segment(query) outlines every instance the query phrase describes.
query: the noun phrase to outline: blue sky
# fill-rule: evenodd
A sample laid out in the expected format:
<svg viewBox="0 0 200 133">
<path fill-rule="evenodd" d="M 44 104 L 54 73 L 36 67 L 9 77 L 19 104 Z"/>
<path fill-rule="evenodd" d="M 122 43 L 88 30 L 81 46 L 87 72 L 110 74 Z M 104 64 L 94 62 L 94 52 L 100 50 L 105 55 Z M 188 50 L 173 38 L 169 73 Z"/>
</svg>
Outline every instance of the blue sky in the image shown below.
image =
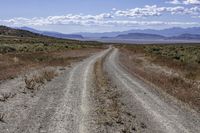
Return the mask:
<svg viewBox="0 0 200 133">
<path fill-rule="evenodd" d="M 8 0 L 4 1 L 1 1 L 0 8 L 0 24 L 15 27 L 20 27 L 25 26 L 43 30 L 56 31 L 65 33 L 88 32 L 99 32 L 116 31 L 120 31 L 132 29 L 144 29 L 149 28 L 156 29 L 160 29 L 172 27 L 189 27 L 200 26 L 200 0 L 134 0 Z"/>
</svg>

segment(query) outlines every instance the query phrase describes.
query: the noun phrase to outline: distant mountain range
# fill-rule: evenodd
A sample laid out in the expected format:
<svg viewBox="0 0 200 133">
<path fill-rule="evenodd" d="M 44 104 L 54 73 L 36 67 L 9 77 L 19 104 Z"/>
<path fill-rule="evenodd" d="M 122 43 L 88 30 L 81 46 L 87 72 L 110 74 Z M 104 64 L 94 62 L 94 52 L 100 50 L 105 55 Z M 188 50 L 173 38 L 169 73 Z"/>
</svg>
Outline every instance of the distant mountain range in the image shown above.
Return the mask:
<svg viewBox="0 0 200 133">
<path fill-rule="evenodd" d="M 139 33 L 127 33 L 129 34 L 125 34 L 119 35 L 113 38 L 122 39 L 165 39 L 165 37 L 160 35 L 153 34 Z"/>
<path fill-rule="evenodd" d="M 138 33 L 129 33 L 127 34 L 122 34 L 115 37 L 103 37 L 100 39 L 112 39 L 112 40 L 116 39 L 120 40 L 121 39 L 125 39 L 140 40 L 200 40 L 200 34 L 183 34 L 176 36 L 172 36 L 168 37 L 160 35 L 154 34 Z"/>
<path fill-rule="evenodd" d="M 141 29 L 135 29 L 126 31 L 118 32 L 112 32 L 96 33 L 76 33 L 79 34 L 86 38 L 100 38 L 105 37 L 103 38 L 110 37 L 115 37 L 122 34 L 137 33 L 151 34 L 155 34 L 168 37 L 173 36 L 178 36 L 182 34 L 200 34 L 200 27 L 184 28 L 175 27 L 173 28 L 159 30 L 149 29 L 139 30 Z"/>
<path fill-rule="evenodd" d="M 177 39 L 182 40 L 180 39 L 189 40 L 200 40 L 200 34 L 182 34 L 178 36 L 169 37 L 169 39 Z"/>
<path fill-rule="evenodd" d="M 17 28 L 19 29 L 26 30 L 35 33 L 52 37 L 68 39 L 87 40 L 91 39 L 96 40 L 120 40 L 126 39 L 129 40 L 133 39 L 138 40 L 171 40 L 200 40 L 200 27 L 186 28 L 178 28 L 178 27 L 160 30 L 147 29 L 143 30 L 132 30 L 120 32 L 115 32 L 95 33 L 83 33 L 69 34 L 65 34 L 57 32 L 44 31 L 40 31 L 32 28 L 26 27 L 20 27 L 22 28 Z"/>
<path fill-rule="evenodd" d="M 42 31 L 27 27 L 21 27 L 17 29 L 19 29 L 26 30 L 31 32 L 40 34 L 52 37 L 60 38 L 65 39 L 77 39 L 80 40 L 85 38 L 81 35 L 75 34 L 65 34 L 57 32 L 46 31 Z"/>
</svg>

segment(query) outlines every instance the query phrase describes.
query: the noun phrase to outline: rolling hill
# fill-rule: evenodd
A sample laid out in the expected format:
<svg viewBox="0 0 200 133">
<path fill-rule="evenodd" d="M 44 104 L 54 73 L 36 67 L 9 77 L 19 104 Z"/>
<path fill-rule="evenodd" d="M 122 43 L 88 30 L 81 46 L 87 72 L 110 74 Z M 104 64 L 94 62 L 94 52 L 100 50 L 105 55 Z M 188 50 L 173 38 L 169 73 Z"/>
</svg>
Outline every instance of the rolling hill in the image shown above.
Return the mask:
<svg viewBox="0 0 200 133">
<path fill-rule="evenodd" d="M 98 42 L 94 41 L 81 41 L 73 39 L 66 39 L 54 37 L 49 36 L 40 34 L 41 33 L 34 33 L 30 31 L 20 29 L 12 28 L 5 26 L 1 26 L 0 24 L 0 44 L 34 44 L 51 45 L 51 46 L 60 45 L 69 46 L 73 45 L 77 46 L 84 45 L 92 45 L 90 46 L 97 45 L 102 45 Z"/>
<path fill-rule="evenodd" d="M 33 33 L 29 31 L 17 29 L 12 28 L 4 26 L 0 26 L 0 35 L 3 36 L 8 36 L 23 37 L 43 37 L 45 36 L 35 33 Z"/>
<path fill-rule="evenodd" d="M 79 39 L 80 40 L 85 38 L 81 35 L 75 34 L 65 34 L 57 32 L 46 31 L 42 31 L 27 27 L 19 27 L 21 28 L 17 28 L 20 29 L 30 31 L 34 33 L 42 34 L 43 35 L 53 37 L 65 39 Z"/>
</svg>

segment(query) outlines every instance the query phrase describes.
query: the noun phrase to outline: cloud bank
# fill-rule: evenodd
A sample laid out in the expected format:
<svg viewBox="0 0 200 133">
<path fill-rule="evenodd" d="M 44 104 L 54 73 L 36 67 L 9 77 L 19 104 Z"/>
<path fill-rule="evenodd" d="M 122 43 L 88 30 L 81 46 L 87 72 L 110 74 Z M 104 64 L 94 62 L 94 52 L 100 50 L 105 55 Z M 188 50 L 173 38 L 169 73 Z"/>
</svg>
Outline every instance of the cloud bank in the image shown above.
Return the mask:
<svg viewBox="0 0 200 133">
<path fill-rule="evenodd" d="M 193 17 L 200 17 L 200 8 L 196 6 L 195 7 L 187 8 L 182 6 L 170 7 L 159 7 L 156 5 L 151 6 L 147 5 L 143 8 L 136 8 L 125 10 L 119 10 L 115 12 L 116 17 L 117 16 L 132 17 L 145 17 L 156 16 L 160 16 L 165 14 L 178 15 L 189 15 Z"/>
<path fill-rule="evenodd" d="M 200 0 L 171 0 L 166 3 L 176 4 L 175 5 L 179 4 L 190 5 L 200 5 Z"/>
<path fill-rule="evenodd" d="M 140 19 L 161 16 L 168 14 L 169 15 L 177 15 L 182 16 L 187 15 L 191 17 L 192 18 L 196 18 L 196 19 L 200 18 L 200 9 L 196 4 L 198 4 L 200 0 L 186 0 L 182 1 L 178 0 L 171 0 L 170 3 L 177 4 L 195 4 L 195 5 L 196 6 L 189 7 L 180 6 L 166 7 L 162 7 L 155 5 L 147 5 L 141 8 L 135 8 L 124 10 L 120 10 L 113 8 L 111 12 L 107 13 L 103 13 L 95 15 L 72 14 L 68 14 L 59 16 L 37 17 L 31 18 L 24 18 L 22 17 L 14 18 L 6 20 L 0 20 L 0 24 L 12 26 L 36 26 L 57 25 L 69 25 L 90 26 L 147 26 L 166 25 L 177 26 L 190 25 L 194 26 L 195 25 L 200 25 L 198 22 L 190 22 L 172 21 L 166 22 L 168 21 L 163 21 L 137 20 Z"/>
</svg>

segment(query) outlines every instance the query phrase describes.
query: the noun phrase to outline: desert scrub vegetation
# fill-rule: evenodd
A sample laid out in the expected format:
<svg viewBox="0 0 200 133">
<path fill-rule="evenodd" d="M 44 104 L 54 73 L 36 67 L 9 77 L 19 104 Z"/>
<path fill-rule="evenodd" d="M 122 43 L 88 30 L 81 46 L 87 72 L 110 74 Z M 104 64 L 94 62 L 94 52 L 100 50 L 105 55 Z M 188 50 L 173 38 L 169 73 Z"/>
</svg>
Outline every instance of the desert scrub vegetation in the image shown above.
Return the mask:
<svg viewBox="0 0 200 133">
<path fill-rule="evenodd" d="M 45 82 L 51 81 L 56 75 L 57 77 L 57 72 L 56 74 L 55 70 L 44 70 L 36 74 L 34 74 L 30 76 L 25 75 L 24 77 L 25 87 L 25 88 L 29 90 L 34 91 L 38 89 L 40 89 L 38 88 L 45 84 Z"/>
<path fill-rule="evenodd" d="M 133 45 L 119 46 L 121 51 L 120 62 L 132 73 L 138 76 L 141 78 L 151 82 L 152 83 L 162 89 L 169 94 L 186 103 L 195 109 L 200 111 L 200 103 L 199 99 L 200 97 L 200 66 L 199 62 L 200 56 L 200 46 L 192 44 L 171 44 L 169 45 Z"/>
<path fill-rule="evenodd" d="M 192 80 L 200 80 L 200 46 L 190 44 L 192 45 L 176 45 L 158 46 L 155 45 L 151 47 L 146 47 L 145 50 L 147 53 L 151 54 L 151 56 L 155 57 L 153 61 L 161 65 L 165 65 L 174 69 L 182 71 L 185 78 Z"/>
<path fill-rule="evenodd" d="M 200 45 L 196 44 L 170 44 L 163 45 L 165 44 L 161 45 L 140 45 L 126 46 L 122 46 L 126 49 L 129 50 L 133 53 L 138 54 L 145 54 L 146 57 L 152 62 L 158 64 L 162 66 L 167 66 L 170 68 L 172 68 L 178 71 L 181 71 L 182 73 L 185 77 L 186 78 L 193 80 L 200 80 Z"/>
<path fill-rule="evenodd" d="M 90 53 L 87 49 L 101 49 L 105 47 L 102 43 L 91 41 L 82 41 L 66 39 L 55 38 L 41 35 L 22 30 L 14 29 L 4 26 L 0 26 L 0 81 L 2 80 L 11 79 L 17 76 L 21 72 L 34 67 L 55 66 L 67 66 L 70 62 L 74 60 L 78 60 L 85 57 Z M 78 53 L 84 53 L 81 51 L 88 51 L 84 55 Z M 72 56 L 73 52 L 77 54 Z"/>
<path fill-rule="evenodd" d="M 71 62 L 75 61 L 78 61 L 86 57 L 95 50 L 97 51 L 102 49 L 96 48 L 86 48 L 88 47 L 82 48 L 76 48 L 72 47 L 62 48 L 66 46 L 44 46 L 43 50 L 37 50 L 41 47 L 39 44 L 34 46 L 30 45 L 21 44 L 19 45 L 13 45 L 9 44 L 11 45 L 0 45 L 0 47 L 6 47 L 6 49 L 8 49 L 7 47 L 12 48 L 12 50 L 8 50 L 4 50 L 4 52 L 0 53 L 0 80 L 3 80 L 10 79 L 17 76 L 18 75 L 22 72 L 32 68 L 36 68 L 48 66 L 63 66 L 61 67 L 68 66 Z"/>
<path fill-rule="evenodd" d="M 4 54 L 2 53 L 15 52 L 16 50 L 16 49 L 10 46 L 5 45 L 1 45 L 0 48 L 0 53 L 1 53 Z"/>
<path fill-rule="evenodd" d="M 200 64 L 200 46 L 196 45 L 172 45 L 162 46 L 164 45 L 160 46 L 155 45 L 151 47 L 146 47 L 145 50 L 149 53 L 150 53 L 164 57 L 176 60 L 184 63 L 199 64 Z"/>
<path fill-rule="evenodd" d="M 1 92 L 0 95 L 0 102 L 6 102 L 9 98 L 13 98 L 16 94 L 17 93 L 5 92 Z"/>
<path fill-rule="evenodd" d="M 93 45 L 89 45 L 85 44 L 81 45 L 63 44 L 55 44 L 51 45 L 51 44 L 38 43 L 30 44 L 32 43 L 28 43 L 22 44 L 24 43 L 10 44 L 1 44 L 0 42 L 0 53 L 3 54 L 8 53 L 12 53 L 14 52 L 19 54 L 20 53 L 28 53 L 45 52 L 62 51 L 78 49 L 91 48 L 95 48 L 95 46 Z"/>
<path fill-rule="evenodd" d="M 51 81 L 54 77 L 58 75 L 55 71 L 56 70 L 46 70 L 42 71 L 41 77 L 42 77 L 47 81 Z"/>
</svg>

